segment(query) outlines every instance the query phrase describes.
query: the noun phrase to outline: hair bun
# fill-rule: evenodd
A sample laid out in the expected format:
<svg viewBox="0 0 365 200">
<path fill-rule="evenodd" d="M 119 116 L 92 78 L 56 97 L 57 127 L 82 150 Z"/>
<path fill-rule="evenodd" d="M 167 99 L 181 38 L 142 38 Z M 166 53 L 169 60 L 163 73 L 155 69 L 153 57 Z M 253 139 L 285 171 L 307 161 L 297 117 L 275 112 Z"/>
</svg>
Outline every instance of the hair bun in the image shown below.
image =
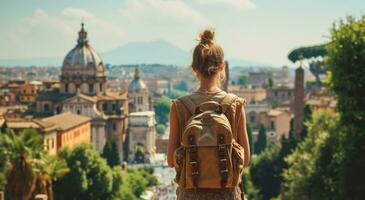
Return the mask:
<svg viewBox="0 0 365 200">
<path fill-rule="evenodd" d="M 214 40 L 215 32 L 213 28 L 208 28 L 206 29 L 199 35 L 199 39 L 200 43 L 205 44 L 210 44 L 214 43 Z"/>
</svg>

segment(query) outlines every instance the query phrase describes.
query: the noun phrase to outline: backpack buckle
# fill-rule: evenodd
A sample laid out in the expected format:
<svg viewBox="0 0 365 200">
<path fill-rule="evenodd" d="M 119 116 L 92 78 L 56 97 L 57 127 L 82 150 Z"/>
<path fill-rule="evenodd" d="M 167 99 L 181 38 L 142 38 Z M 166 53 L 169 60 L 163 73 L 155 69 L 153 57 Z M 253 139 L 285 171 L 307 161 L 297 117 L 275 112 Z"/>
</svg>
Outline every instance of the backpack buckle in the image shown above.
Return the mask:
<svg viewBox="0 0 365 200">
<path fill-rule="evenodd" d="M 189 153 L 193 153 L 197 152 L 197 148 L 196 145 L 190 145 L 188 149 Z"/>
</svg>

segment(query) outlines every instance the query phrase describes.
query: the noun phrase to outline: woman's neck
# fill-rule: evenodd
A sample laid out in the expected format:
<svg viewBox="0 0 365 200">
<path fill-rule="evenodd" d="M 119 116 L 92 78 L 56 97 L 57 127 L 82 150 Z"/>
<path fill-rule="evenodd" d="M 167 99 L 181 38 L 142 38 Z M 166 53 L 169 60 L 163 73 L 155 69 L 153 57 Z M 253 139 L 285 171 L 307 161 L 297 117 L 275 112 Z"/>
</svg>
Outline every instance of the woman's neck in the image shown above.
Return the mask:
<svg viewBox="0 0 365 200">
<path fill-rule="evenodd" d="M 218 84 L 213 81 L 209 80 L 204 80 L 203 78 L 200 83 L 200 87 L 198 89 L 199 93 L 200 92 L 212 93 L 221 91 L 221 90 L 218 86 Z"/>
</svg>

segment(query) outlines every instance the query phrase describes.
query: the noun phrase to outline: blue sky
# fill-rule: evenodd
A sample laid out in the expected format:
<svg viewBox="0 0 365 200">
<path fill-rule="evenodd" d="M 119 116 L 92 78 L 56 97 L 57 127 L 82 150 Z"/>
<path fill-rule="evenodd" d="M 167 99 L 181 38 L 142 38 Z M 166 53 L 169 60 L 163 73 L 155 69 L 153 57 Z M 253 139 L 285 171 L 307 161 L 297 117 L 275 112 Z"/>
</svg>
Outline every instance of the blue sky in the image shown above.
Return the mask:
<svg viewBox="0 0 365 200">
<path fill-rule="evenodd" d="M 365 13 L 365 0 L 359 0 L 200 0 L 181 1 L 169 0 L 10 0 L 0 0 L 0 58 L 21 58 L 59 56 L 64 56 L 75 44 L 81 20 L 83 19 L 89 35 L 91 45 L 100 52 L 110 50 L 129 42 L 142 41 L 165 40 L 187 51 L 191 51 L 196 43 L 195 39 L 198 33 L 207 26 L 213 26 L 216 30 L 217 42 L 221 44 L 228 58 L 244 59 L 264 63 L 278 65 L 291 64 L 287 59 L 287 55 L 290 50 L 298 46 L 322 43 L 328 41 L 329 29 L 334 21 L 349 15 L 359 16 Z"/>
</svg>

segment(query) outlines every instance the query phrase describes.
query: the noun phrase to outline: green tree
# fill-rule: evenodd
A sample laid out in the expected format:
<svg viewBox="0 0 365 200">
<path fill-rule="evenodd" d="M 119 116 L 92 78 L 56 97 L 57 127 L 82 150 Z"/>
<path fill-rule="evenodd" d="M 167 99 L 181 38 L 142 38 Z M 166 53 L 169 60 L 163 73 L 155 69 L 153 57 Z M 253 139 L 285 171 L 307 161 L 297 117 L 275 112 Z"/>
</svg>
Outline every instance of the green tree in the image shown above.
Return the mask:
<svg viewBox="0 0 365 200">
<path fill-rule="evenodd" d="M 108 141 L 106 141 L 104 146 L 103 148 L 102 157 L 106 159 L 107 163 L 109 164 L 110 157 L 111 153 L 111 143 Z"/>
<path fill-rule="evenodd" d="M 154 108 L 156 115 L 156 120 L 158 124 L 167 124 L 169 120 L 169 116 L 171 105 L 171 99 L 165 96 L 162 97 L 158 99 L 154 102 Z"/>
<path fill-rule="evenodd" d="M 247 75 L 240 75 L 238 79 L 238 84 L 240 85 L 244 85 L 248 84 L 248 80 L 249 82 L 248 77 Z"/>
<path fill-rule="evenodd" d="M 274 84 L 274 82 L 272 78 L 270 78 L 272 77 L 268 78 L 268 86 L 269 88 L 273 88 Z"/>
<path fill-rule="evenodd" d="M 341 20 L 333 25 L 331 31 L 331 41 L 327 46 L 327 51 L 326 68 L 329 72 L 329 85 L 336 94 L 338 99 L 337 109 L 340 114 L 340 122 L 344 132 L 344 136 L 337 139 L 341 148 L 337 150 L 337 153 L 333 152 L 337 159 L 337 161 L 340 165 L 337 170 L 338 174 L 336 174 L 339 180 L 338 188 L 334 188 L 339 192 L 339 198 L 354 199 L 365 199 L 365 172 L 363 168 L 365 165 L 365 109 L 365 53 L 365 15 L 360 18 L 349 17 L 345 20 Z"/>
<path fill-rule="evenodd" d="M 259 131 L 257 143 L 255 146 L 256 150 L 256 154 L 259 154 L 266 148 L 267 144 L 267 140 L 266 129 L 264 125 L 265 124 L 260 124 L 259 129 Z"/>
<path fill-rule="evenodd" d="M 281 180 L 280 173 L 280 169 L 276 166 L 278 166 L 278 162 L 280 150 L 280 147 L 277 145 L 270 145 L 260 154 L 252 160 L 250 168 L 250 174 L 252 182 L 255 188 L 258 189 L 259 193 L 258 195 L 261 196 L 264 200 L 272 198 L 278 196 L 280 190 Z"/>
<path fill-rule="evenodd" d="M 34 170 L 37 177 L 36 180 L 36 187 L 33 193 L 33 197 L 34 196 L 38 194 L 46 194 L 49 200 L 53 200 L 54 198 L 53 190 L 52 185 L 52 181 L 56 180 L 60 178 L 66 174 L 69 170 L 65 161 L 53 155 L 45 155 L 44 159 L 36 161 L 35 164 L 35 170 Z"/>
<path fill-rule="evenodd" d="M 322 60 L 327 54 L 326 44 L 322 44 L 322 45 L 311 46 L 307 47 L 300 47 L 296 49 L 295 49 L 289 53 L 288 57 L 293 63 L 304 60 L 308 62 L 310 71 L 315 77 L 317 86 L 321 86 L 320 76 L 321 74 L 325 74 L 325 67 L 324 69 Z"/>
<path fill-rule="evenodd" d="M 134 160 L 138 163 L 144 163 L 145 161 L 145 150 L 143 146 L 144 145 L 138 144 L 137 144 L 135 148 L 135 158 Z"/>
<path fill-rule="evenodd" d="M 66 160 L 70 172 L 68 173 L 62 178 L 56 181 L 54 185 L 55 195 L 56 199 L 71 199 L 69 200 L 78 199 L 109 199 L 105 197 L 116 195 L 112 193 L 113 185 L 113 175 L 112 171 L 104 159 L 102 159 L 97 151 L 93 150 L 92 146 L 87 144 L 83 144 L 76 147 L 72 150 L 68 149 L 63 149 L 60 153 L 60 157 Z"/>
<path fill-rule="evenodd" d="M 252 133 L 252 129 L 250 125 L 249 124 L 245 125 L 247 126 L 247 132 L 250 148 L 250 153 L 251 155 L 254 154 L 255 144 Z"/>
<path fill-rule="evenodd" d="M 251 180 L 250 175 L 250 170 L 247 168 L 245 168 L 242 176 L 243 184 L 243 190 L 245 194 L 246 196 L 247 194 L 248 199 L 253 199 L 257 200 L 262 199 L 262 197 L 259 193 L 259 192 L 254 186 Z"/>
<path fill-rule="evenodd" d="M 332 156 L 327 154 L 324 148 L 328 145 L 335 147 L 333 143 L 328 143 L 328 139 L 333 135 L 337 137 L 338 125 L 338 120 L 327 113 L 318 112 L 314 114 L 312 122 L 308 124 L 308 135 L 286 159 L 288 166 L 283 173 L 285 185 L 285 196 L 289 199 L 344 199 L 338 197 L 338 191 L 332 190 L 335 189 L 334 184 L 338 178 L 337 176 L 328 175 L 326 167 L 331 168 L 329 164 L 333 158 Z M 327 164 L 319 159 L 321 157 L 326 154 L 326 160 Z"/>
<path fill-rule="evenodd" d="M 117 144 L 115 140 L 110 141 L 112 142 L 108 141 L 106 142 L 104 147 L 103 150 L 102 156 L 106 159 L 107 163 L 110 167 L 120 166 L 121 164 L 120 158 L 119 155 L 118 148 Z"/>
<path fill-rule="evenodd" d="M 166 94 L 166 96 L 170 98 L 171 99 L 176 99 L 187 94 L 187 92 L 181 90 L 175 89 Z"/>
<path fill-rule="evenodd" d="M 306 137 L 307 133 L 307 124 L 311 121 L 312 117 L 312 111 L 310 105 L 306 104 L 304 110 L 304 118 L 303 129 L 301 134 L 301 138 L 302 138 Z"/>
<path fill-rule="evenodd" d="M 158 124 L 156 127 L 156 132 L 160 135 L 164 135 L 166 131 L 166 126 L 162 124 Z"/>
<path fill-rule="evenodd" d="M 108 162 L 108 163 L 110 167 L 119 166 L 121 165 L 121 162 L 119 154 L 118 147 L 116 140 L 113 140 L 111 143 L 111 154 L 110 158 L 111 156 L 110 162 Z"/>
<path fill-rule="evenodd" d="M 40 134 L 36 131 L 32 129 L 27 129 L 22 131 L 18 134 L 16 134 L 12 131 L 8 129 L 8 132 L 2 133 L 0 150 L 7 160 L 9 166 L 7 169 L 7 177 L 5 189 L 6 197 L 9 199 L 19 200 L 22 199 L 27 200 L 33 198 L 33 193 L 36 187 L 36 175 L 34 172 L 34 161 L 41 160 L 44 153 L 42 142 L 42 138 Z"/>
</svg>

